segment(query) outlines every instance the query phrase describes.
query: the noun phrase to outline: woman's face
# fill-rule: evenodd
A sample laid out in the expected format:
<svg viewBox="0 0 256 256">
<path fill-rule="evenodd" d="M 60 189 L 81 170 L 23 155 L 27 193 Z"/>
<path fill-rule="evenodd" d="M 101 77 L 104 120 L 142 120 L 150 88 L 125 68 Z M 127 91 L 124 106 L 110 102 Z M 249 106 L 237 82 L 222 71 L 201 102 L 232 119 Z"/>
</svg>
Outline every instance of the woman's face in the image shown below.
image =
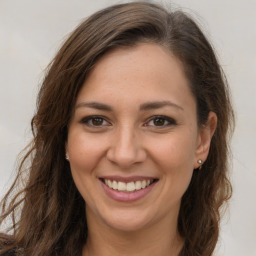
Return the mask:
<svg viewBox="0 0 256 256">
<path fill-rule="evenodd" d="M 135 47 L 119 48 L 108 53 L 98 61 L 85 82 L 77 98 L 74 114 L 70 123 L 66 148 L 74 181 L 86 204 L 87 220 L 120 230 L 131 231 L 145 228 L 161 222 L 167 224 L 170 219 L 177 220 L 181 199 L 189 184 L 194 168 L 198 167 L 197 160 L 206 158 L 207 153 L 202 147 L 204 133 L 197 128 L 196 107 L 195 100 L 191 92 L 180 61 L 162 47 L 154 44 L 140 44 Z"/>
</svg>

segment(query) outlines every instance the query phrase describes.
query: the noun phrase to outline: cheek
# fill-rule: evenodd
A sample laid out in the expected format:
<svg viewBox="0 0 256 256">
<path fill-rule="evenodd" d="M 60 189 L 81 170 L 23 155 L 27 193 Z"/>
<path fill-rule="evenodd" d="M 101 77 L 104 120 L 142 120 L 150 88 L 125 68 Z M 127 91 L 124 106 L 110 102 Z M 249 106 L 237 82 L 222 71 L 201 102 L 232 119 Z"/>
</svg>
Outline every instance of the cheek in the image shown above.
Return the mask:
<svg viewBox="0 0 256 256">
<path fill-rule="evenodd" d="M 154 150 L 152 147 L 152 153 L 154 159 L 162 166 L 164 166 L 164 170 L 168 172 L 177 170 L 178 172 L 189 170 L 187 171 L 193 170 L 195 151 L 196 147 L 195 146 L 195 141 L 193 136 L 189 133 L 179 133 L 175 134 L 172 134 L 154 142 Z"/>
<path fill-rule="evenodd" d="M 71 167 L 72 171 L 75 172 L 90 173 L 94 168 L 98 162 L 104 152 L 104 145 L 101 143 L 95 143 L 100 141 L 96 141 L 92 138 L 89 137 L 91 136 L 86 136 L 82 133 L 77 134 L 73 133 L 69 133 L 68 144 L 68 149 Z"/>
<path fill-rule="evenodd" d="M 155 145 L 154 158 L 155 164 L 160 168 L 160 172 L 164 180 L 166 185 L 164 195 L 170 195 L 175 201 L 179 201 L 186 190 L 191 180 L 194 168 L 195 146 L 195 136 L 193 136 L 188 132 L 179 134 L 179 133 L 171 135 L 167 138 L 160 141 Z"/>
<path fill-rule="evenodd" d="M 72 176 L 78 190 L 88 205 L 94 205 L 94 200 L 92 191 L 96 190 L 95 189 L 95 183 L 97 183 L 97 179 L 95 170 L 99 161 L 101 157 L 102 152 L 102 148 L 93 139 L 81 132 L 70 131 L 68 138 L 67 148 L 69 155 L 69 159 Z"/>
</svg>

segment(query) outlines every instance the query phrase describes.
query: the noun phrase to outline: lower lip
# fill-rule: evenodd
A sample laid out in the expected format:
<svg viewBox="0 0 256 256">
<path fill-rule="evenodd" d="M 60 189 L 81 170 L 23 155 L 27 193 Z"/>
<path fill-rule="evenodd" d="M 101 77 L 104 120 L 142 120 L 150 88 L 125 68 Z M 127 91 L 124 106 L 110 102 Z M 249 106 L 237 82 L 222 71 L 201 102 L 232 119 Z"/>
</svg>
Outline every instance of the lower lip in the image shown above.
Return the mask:
<svg viewBox="0 0 256 256">
<path fill-rule="evenodd" d="M 114 200 L 121 202 L 132 202 L 140 199 L 144 197 L 152 190 L 156 183 L 156 182 L 153 183 L 147 187 L 143 189 L 138 190 L 133 192 L 123 192 L 116 190 L 114 190 L 110 188 L 102 182 L 101 183 L 103 187 L 103 188 L 108 196 Z"/>
</svg>

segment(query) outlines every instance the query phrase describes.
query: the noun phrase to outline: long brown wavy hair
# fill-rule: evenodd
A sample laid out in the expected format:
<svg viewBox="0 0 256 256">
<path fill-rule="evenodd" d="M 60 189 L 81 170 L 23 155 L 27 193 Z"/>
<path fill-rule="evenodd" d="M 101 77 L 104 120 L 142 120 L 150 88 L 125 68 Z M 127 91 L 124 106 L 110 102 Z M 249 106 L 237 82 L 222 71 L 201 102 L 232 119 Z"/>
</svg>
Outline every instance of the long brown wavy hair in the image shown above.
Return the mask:
<svg viewBox="0 0 256 256">
<path fill-rule="evenodd" d="M 37 109 L 31 123 L 33 134 L 33 139 L 20 163 L 18 173 L 14 183 L 1 202 L 1 209 L 0 226 L 11 222 L 10 228 L 1 231 L 10 234 L 7 236 L 2 234 L 0 240 L 4 249 L 0 250 L 0 254 L 8 250 L 19 251 L 21 255 L 32 256 L 46 256 L 64 255 L 81 256 L 83 246 L 87 236 L 87 225 L 85 213 L 86 204 L 77 189 L 72 178 L 69 164 L 65 159 L 65 143 L 67 136 L 68 126 L 77 96 L 91 69 L 104 54 L 111 49 L 126 46 L 132 47 L 141 42 L 158 44 L 166 48 L 182 61 L 188 79 L 197 104 L 198 126 L 205 125 L 210 111 L 216 112 L 218 124 L 211 143 L 209 155 L 201 170 L 195 170 L 190 184 L 182 199 L 178 222 L 178 229 L 185 242 L 180 256 L 211 256 L 218 241 L 221 207 L 231 196 L 231 187 L 228 177 L 228 169 L 229 141 L 234 119 L 227 82 L 215 55 L 212 47 L 196 23 L 186 14 L 181 11 L 170 11 L 156 4 L 141 2 L 134 2 L 111 6 L 94 14 L 80 24 L 65 42 L 49 66 L 37 99 Z M 24 186 L 20 188 L 22 182 Z"/>
</svg>

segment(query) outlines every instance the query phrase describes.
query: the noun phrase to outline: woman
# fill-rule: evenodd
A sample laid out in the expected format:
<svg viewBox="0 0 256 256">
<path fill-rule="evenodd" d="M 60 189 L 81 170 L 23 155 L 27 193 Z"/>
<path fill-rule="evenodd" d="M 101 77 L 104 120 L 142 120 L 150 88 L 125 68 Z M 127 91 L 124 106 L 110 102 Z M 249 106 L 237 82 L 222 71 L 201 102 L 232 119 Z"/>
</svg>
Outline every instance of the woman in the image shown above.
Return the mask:
<svg viewBox="0 0 256 256">
<path fill-rule="evenodd" d="M 212 255 L 218 239 L 219 232 L 220 208 L 231 196 L 231 186 L 227 177 L 228 131 L 232 128 L 233 116 L 226 82 L 211 46 L 193 20 L 180 11 L 170 12 L 157 5 L 139 2 L 112 6 L 96 13 L 83 22 L 70 36 L 51 63 L 38 96 L 37 111 L 32 121 L 33 140 L 20 165 L 18 176 L 3 200 L 0 224 L 12 216 L 12 224 L 9 230 L 13 235 L 1 235 L 1 255 L 141 255 Z M 14 190 L 24 177 L 24 172 L 28 177 L 25 187 L 10 200 Z"/>
</svg>

